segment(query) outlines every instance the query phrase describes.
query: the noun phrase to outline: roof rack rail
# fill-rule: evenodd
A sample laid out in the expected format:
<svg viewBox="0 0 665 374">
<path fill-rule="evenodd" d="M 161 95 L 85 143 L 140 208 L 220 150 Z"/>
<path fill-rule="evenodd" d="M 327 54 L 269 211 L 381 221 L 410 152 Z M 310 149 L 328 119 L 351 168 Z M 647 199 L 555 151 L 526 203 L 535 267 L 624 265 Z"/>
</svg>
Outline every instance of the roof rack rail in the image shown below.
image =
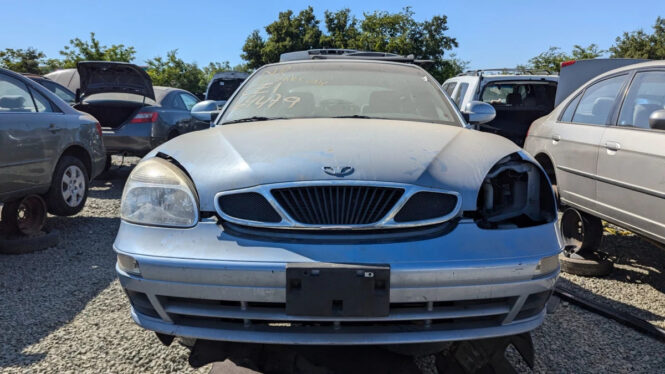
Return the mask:
<svg viewBox="0 0 665 374">
<path fill-rule="evenodd" d="M 470 70 L 459 74 L 456 76 L 477 76 L 490 75 L 491 72 L 504 74 L 507 75 L 511 74 L 536 75 L 554 75 L 554 73 L 548 70 L 544 69 L 530 69 L 508 68 L 492 68 L 488 69 L 484 69 Z"/>
<path fill-rule="evenodd" d="M 413 54 L 405 56 L 392 53 L 384 52 L 367 51 L 347 49 L 312 49 L 305 51 L 299 51 L 284 53 L 280 55 L 280 62 L 302 60 L 329 59 L 342 59 L 365 60 L 386 61 L 408 63 L 420 65 L 427 65 L 434 62 L 431 60 L 424 60 L 416 59 Z"/>
</svg>

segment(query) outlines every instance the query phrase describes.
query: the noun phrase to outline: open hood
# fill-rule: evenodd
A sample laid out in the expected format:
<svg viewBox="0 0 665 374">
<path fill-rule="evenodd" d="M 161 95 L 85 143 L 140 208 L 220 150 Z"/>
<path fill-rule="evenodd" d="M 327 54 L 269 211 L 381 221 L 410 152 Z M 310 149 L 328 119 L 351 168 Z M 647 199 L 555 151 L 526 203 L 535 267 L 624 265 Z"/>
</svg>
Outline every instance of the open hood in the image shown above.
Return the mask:
<svg viewBox="0 0 665 374">
<path fill-rule="evenodd" d="M 119 93 L 126 93 L 140 95 L 155 100 L 155 96 L 151 79 L 143 69 L 136 65 L 128 63 L 118 62 L 96 61 L 85 61 L 77 63 L 77 68 L 80 78 L 80 99 L 94 94 L 114 92 Z"/>
</svg>

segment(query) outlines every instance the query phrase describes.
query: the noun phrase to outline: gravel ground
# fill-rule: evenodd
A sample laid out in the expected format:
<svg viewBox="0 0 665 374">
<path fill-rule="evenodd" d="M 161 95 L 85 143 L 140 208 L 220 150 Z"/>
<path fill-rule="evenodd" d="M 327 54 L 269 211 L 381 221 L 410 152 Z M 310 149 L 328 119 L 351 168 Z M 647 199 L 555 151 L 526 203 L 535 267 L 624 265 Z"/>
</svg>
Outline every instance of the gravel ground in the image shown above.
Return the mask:
<svg viewBox="0 0 665 374">
<path fill-rule="evenodd" d="M 110 180 L 94 182 L 86 207 L 82 213 L 72 218 L 49 217 L 47 226 L 61 231 L 61 241 L 57 247 L 30 254 L 0 257 L 0 373 L 30 372 L 151 373 L 209 372 L 211 365 L 195 370 L 187 365 L 188 350 L 178 344 L 163 347 L 153 335 L 134 325 L 129 315 L 129 305 L 114 274 L 115 257 L 111 248 L 119 222 L 117 218 L 122 185 L 130 168 L 125 167 L 112 171 Z M 536 353 L 536 365 L 533 372 L 665 372 L 665 345 L 619 324 L 561 301 L 559 306 L 533 334 Z M 560 281 L 609 306 L 630 312 L 665 327 L 665 257 L 663 251 L 636 237 L 609 227 L 602 246 L 617 264 L 615 273 L 605 278 L 587 278 L 564 275 Z M 432 356 L 417 359 L 416 363 L 423 373 L 435 373 Z M 507 355 L 520 372 L 531 372 L 512 350 Z M 216 368 L 232 368 L 233 364 L 228 362 Z"/>
</svg>

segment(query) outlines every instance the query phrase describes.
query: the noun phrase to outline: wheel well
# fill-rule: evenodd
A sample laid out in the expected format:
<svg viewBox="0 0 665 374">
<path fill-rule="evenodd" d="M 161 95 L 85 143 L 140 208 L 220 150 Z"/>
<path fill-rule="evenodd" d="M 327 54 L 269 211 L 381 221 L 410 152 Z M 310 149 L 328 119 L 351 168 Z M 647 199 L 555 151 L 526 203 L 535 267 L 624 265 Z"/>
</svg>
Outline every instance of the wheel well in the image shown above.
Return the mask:
<svg viewBox="0 0 665 374">
<path fill-rule="evenodd" d="M 178 131 L 176 130 L 172 130 L 168 133 L 167 140 L 170 140 L 180 135 Z"/>
<path fill-rule="evenodd" d="M 82 161 L 85 167 L 89 177 L 92 175 L 92 167 L 91 158 L 89 154 L 83 147 L 74 145 L 75 146 L 71 146 L 64 151 L 61 156 L 70 156 L 75 157 Z"/>
<path fill-rule="evenodd" d="M 541 153 L 535 157 L 536 161 L 542 166 L 549 178 L 551 183 L 555 186 L 557 184 L 555 170 L 553 163 L 548 155 Z"/>
</svg>

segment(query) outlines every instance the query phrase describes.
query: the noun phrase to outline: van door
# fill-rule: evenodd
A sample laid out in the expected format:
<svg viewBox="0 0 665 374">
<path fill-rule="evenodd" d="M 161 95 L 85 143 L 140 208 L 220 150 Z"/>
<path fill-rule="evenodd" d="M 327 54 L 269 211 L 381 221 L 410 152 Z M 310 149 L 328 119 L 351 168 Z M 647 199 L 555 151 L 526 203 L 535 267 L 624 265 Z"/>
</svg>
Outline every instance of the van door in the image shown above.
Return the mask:
<svg viewBox="0 0 665 374">
<path fill-rule="evenodd" d="M 665 243 L 665 131 L 649 129 L 648 117 L 653 111 L 665 109 L 665 70 L 637 72 L 622 106 L 616 125 L 608 128 L 603 137 L 598 160 L 598 181 L 597 185 L 598 207 L 600 212 L 618 223 Z"/>
</svg>

